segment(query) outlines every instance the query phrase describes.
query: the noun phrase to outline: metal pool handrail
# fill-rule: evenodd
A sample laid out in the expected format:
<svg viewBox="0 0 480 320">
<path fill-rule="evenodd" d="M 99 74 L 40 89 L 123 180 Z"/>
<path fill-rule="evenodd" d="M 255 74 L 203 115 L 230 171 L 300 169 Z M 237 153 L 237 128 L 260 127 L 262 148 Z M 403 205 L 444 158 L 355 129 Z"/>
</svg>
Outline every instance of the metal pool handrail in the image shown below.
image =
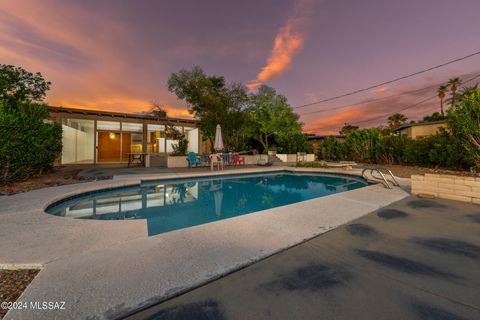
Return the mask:
<svg viewBox="0 0 480 320">
<path fill-rule="evenodd" d="M 391 177 L 392 177 L 394 185 L 396 186 L 400 186 L 398 182 L 391 171 L 389 169 L 383 168 L 366 168 L 362 170 L 362 177 L 368 181 L 368 177 L 366 177 L 365 172 L 369 170 L 370 170 L 370 174 L 372 178 L 380 180 L 383 180 L 384 183 L 387 188 L 392 189 L 392 188 L 382 172 L 382 170 L 386 170 Z M 376 176 L 372 173 L 374 172 L 378 172 L 379 173 L 381 177 Z"/>
</svg>

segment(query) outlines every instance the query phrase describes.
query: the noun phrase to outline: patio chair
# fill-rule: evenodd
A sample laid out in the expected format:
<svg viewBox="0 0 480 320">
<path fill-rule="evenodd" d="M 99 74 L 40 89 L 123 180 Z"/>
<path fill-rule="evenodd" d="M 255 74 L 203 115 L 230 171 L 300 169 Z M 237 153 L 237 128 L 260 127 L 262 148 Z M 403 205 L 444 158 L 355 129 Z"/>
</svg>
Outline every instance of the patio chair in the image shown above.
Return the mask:
<svg viewBox="0 0 480 320">
<path fill-rule="evenodd" d="M 220 170 L 220 165 L 222 170 L 224 169 L 224 162 L 222 157 L 218 154 L 211 154 L 210 157 L 211 171 L 213 171 L 214 165 L 217 165 L 218 170 Z"/>
<path fill-rule="evenodd" d="M 245 165 L 245 157 L 240 157 L 239 153 L 233 153 L 233 164 L 236 165 Z"/>
<path fill-rule="evenodd" d="M 229 165 L 233 164 L 232 154 L 230 153 L 223 153 L 222 155 L 221 153 L 222 160 L 223 158 L 224 165 Z"/>
<path fill-rule="evenodd" d="M 202 157 L 203 166 L 210 166 L 210 155 L 208 154 L 204 154 Z"/>
<path fill-rule="evenodd" d="M 197 167 L 202 165 L 202 161 L 201 158 L 197 157 L 195 153 L 193 152 L 189 152 L 188 155 L 187 159 L 188 161 L 188 167 L 191 168 L 192 168 L 194 164 Z"/>
</svg>

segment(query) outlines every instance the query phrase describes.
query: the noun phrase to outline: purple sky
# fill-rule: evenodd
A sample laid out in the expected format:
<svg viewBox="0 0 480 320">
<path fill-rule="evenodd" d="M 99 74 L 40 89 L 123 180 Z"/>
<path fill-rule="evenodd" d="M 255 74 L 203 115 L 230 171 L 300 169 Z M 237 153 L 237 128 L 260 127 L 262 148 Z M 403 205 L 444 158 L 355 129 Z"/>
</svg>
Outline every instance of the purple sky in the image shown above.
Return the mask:
<svg viewBox="0 0 480 320">
<path fill-rule="evenodd" d="M 14 64 L 32 71 L 40 71 L 53 84 L 47 100 L 51 105 L 132 112 L 148 110 L 151 100 L 166 104 L 171 115 L 187 116 L 186 105 L 166 90 L 166 81 L 172 72 L 198 65 L 209 74 L 224 75 L 228 81 L 242 82 L 253 89 L 259 84 L 266 83 L 287 96 L 293 107 L 364 87 L 444 62 L 480 50 L 479 22 L 480 0 L 344 0 L 316 1 L 312 0 L 228 1 L 223 0 L 129 1 L 52 1 L 0 0 L 0 63 Z M 346 105 L 430 86 L 424 90 L 332 111 L 301 115 L 306 131 L 315 128 L 318 133 L 335 132 L 346 122 L 369 126 L 387 123 L 385 116 L 434 94 L 438 84 L 456 76 L 467 78 L 480 73 L 480 55 L 426 74 L 359 95 L 297 110 L 299 114 Z M 404 111 L 410 119 L 417 119 L 438 109 L 438 99 Z"/>
</svg>

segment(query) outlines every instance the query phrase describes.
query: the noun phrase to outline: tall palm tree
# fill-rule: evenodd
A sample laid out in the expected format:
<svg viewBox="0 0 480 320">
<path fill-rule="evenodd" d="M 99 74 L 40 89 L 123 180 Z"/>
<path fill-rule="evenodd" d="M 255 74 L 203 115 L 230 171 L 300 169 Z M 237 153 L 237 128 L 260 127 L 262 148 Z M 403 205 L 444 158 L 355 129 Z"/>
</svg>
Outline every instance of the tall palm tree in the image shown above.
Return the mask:
<svg viewBox="0 0 480 320">
<path fill-rule="evenodd" d="M 458 78 L 453 78 L 448 81 L 448 85 L 450 86 L 450 89 L 452 97 L 451 103 L 452 101 L 452 106 L 454 105 L 456 93 L 457 90 L 459 85 L 461 84 L 461 80 L 457 77 Z"/>
<path fill-rule="evenodd" d="M 441 85 L 438 89 L 437 94 L 438 92 L 438 96 L 440 99 L 441 116 L 444 117 L 444 114 L 443 103 L 448 87 L 447 85 Z"/>
</svg>

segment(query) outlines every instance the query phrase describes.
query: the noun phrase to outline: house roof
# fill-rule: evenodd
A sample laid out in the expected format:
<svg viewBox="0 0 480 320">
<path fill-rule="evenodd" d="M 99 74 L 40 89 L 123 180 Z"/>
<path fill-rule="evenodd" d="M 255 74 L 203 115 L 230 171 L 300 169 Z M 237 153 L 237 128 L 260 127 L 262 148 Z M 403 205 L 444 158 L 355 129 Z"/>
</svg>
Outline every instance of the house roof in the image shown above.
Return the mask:
<svg viewBox="0 0 480 320">
<path fill-rule="evenodd" d="M 445 122 L 445 120 L 441 120 L 439 121 L 434 121 L 424 122 L 414 123 L 404 124 L 393 130 L 395 132 L 403 130 L 411 127 L 420 126 L 425 126 L 437 124 L 444 124 Z"/>
<path fill-rule="evenodd" d="M 309 140 L 318 140 L 325 139 L 327 137 L 341 138 L 345 138 L 345 135 L 308 135 L 307 138 Z"/>
<path fill-rule="evenodd" d="M 52 106 L 48 106 L 49 111 L 53 113 L 73 114 L 80 115 L 99 116 L 117 118 L 128 119 L 151 120 L 157 120 L 157 118 L 149 114 L 143 113 L 123 113 L 106 111 L 86 109 L 69 108 L 63 107 Z M 200 121 L 198 119 L 190 118 L 178 118 L 168 117 L 168 121 L 175 123 L 185 123 L 197 125 Z"/>
</svg>

